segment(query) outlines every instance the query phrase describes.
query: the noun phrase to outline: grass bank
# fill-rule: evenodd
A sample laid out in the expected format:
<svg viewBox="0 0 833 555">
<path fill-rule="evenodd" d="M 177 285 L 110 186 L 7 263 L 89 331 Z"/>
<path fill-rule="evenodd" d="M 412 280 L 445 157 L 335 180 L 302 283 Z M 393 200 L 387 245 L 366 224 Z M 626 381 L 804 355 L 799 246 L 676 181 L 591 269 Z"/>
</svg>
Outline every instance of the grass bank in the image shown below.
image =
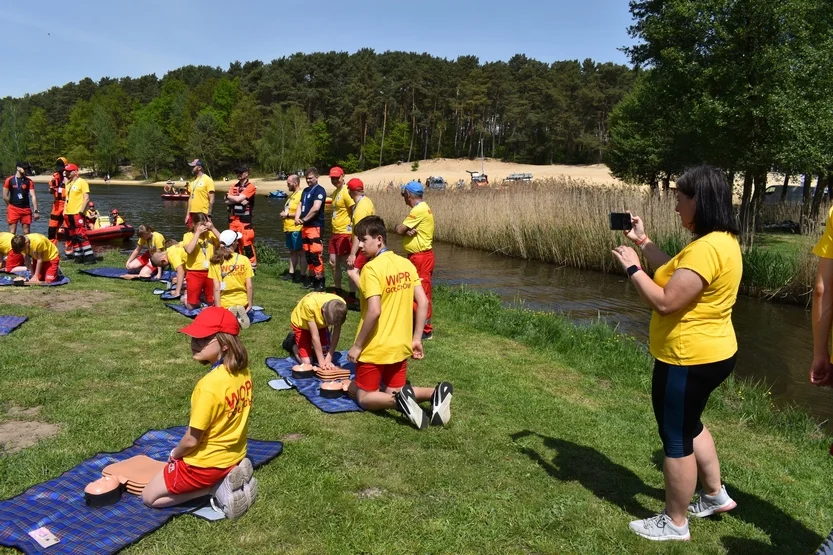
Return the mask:
<svg viewBox="0 0 833 555">
<path fill-rule="evenodd" d="M 477 190 L 428 191 L 426 198 L 437 219 L 435 237 L 439 240 L 461 246 L 583 269 L 621 273 L 621 269 L 609 251 L 623 241 L 621 234 L 609 230 L 608 213 L 629 210 L 645 219 L 649 235 L 664 251 L 675 254 L 690 240 L 690 233 L 681 227 L 674 209 L 674 195 L 652 195 L 641 188 L 622 185 L 610 188 L 578 186 L 565 179 L 552 179 L 525 185 L 515 185 L 510 188 L 488 188 Z M 814 236 L 801 238 L 789 248 L 773 249 L 765 242 L 746 251 L 743 290 L 746 294 L 785 298 L 805 303 L 812 284 L 816 261 L 809 251 L 824 226 L 822 218 Z M 397 191 L 387 192 L 372 192 L 377 212 L 386 220 L 398 222 L 404 218 L 407 209 Z M 763 215 L 766 223 L 782 221 L 795 212 L 792 206 L 767 206 Z"/>
<path fill-rule="evenodd" d="M 303 291 L 277 279 L 283 265 L 263 263 L 256 278 L 255 301 L 275 317 L 244 332 L 255 384 L 251 437 L 285 440 L 285 453 L 257 473 L 261 486 L 259 502 L 238 522 L 207 523 L 188 516 L 179 517 L 129 549 L 127 553 L 353 553 L 527 553 L 592 554 L 633 553 L 774 554 L 812 552 L 833 525 L 833 502 L 827 490 L 833 463 L 827 453 L 828 439 L 804 414 L 791 409 L 775 411 L 766 390 L 744 382 L 728 382 L 715 393 L 705 416 L 719 446 L 726 482 L 740 507 L 720 519 L 693 522 L 691 545 L 660 545 L 637 538 L 627 530 L 627 521 L 657 512 L 663 507 L 660 445 L 650 408 L 650 358 L 640 345 L 602 325 L 580 328 L 553 314 L 501 308 L 498 298 L 438 287 L 435 300 L 436 339 L 426 345 L 427 359 L 411 363 L 411 381 L 428 386 L 447 378 L 456 386 L 450 426 L 419 433 L 397 415 L 324 415 L 294 392 L 274 392 L 265 383 L 275 375 L 262 364 L 265 357 L 279 355 L 289 313 Z M 152 284 L 90 278 L 67 266 L 72 285 L 50 290 L 8 288 L 0 293 L 0 313 L 28 315 L 31 321 L 0 343 L 0 425 L 15 420 L 36 420 L 60 426 L 57 434 L 19 452 L 0 455 L 0 499 L 12 496 L 32 485 L 54 477 L 97 452 L 122 450 L 145 430 L 185 424 L 192 386 L 205 370 L 190 359 L 187 339 L 175 331 L 187 322 L 151 294 Z M 352 338 L 358 318 L 350 312 L 344 336 Z M 104 263 L 114 266 L 123 260 L 110 253 Z"/>
</svg>

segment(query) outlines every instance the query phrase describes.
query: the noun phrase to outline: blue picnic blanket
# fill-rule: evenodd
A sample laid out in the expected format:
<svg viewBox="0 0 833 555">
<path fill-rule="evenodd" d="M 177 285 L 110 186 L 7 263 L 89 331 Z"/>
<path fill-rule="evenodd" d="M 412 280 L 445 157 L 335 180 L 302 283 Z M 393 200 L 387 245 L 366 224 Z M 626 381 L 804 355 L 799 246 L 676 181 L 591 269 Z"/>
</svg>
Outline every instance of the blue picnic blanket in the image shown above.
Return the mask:
<svg viewBox="0 0 833 555">
<path fill-rule="evenodd" d="M 193 309 L 186 308 L 185 305 L 176 303 L 166 303 L 166 306 L 187 317 L 194 319 L 204 307 Z M 262 323 L 271 320 L 271 315 L 266 314 L 261 307 L 256 307 L 247 313 L 250 320 L 250 324 Z"/>
<path fill-rule="evenodd" d="M 83 269 L 79 272 L 97 277 L 124 279 L 122 276 L 129 273 L 125 268 L 107 267 L 94 267 L 96 268 Z M 162 272 L 162 276 L 161 280 L 168 281 L 176 277 L 176 273 L 168 270 Z M 134 280 L 143 281 L 157 281 L 154 274 L 154 278 L 133 278 Z"/>
<path fill-rule="evenodd" d="M 101 453 L 52 480 L 34 486 L 16 497 L 0 502 L 0 545 L 17 548 L 27 553 L 70 554 L 109 554 L 120 550 L 161 526 L 176 515 L 192 511 L 205 503 L 206 498 L 184 505 L 163 509 L 147 508 L 138 496 L 125 492 L 120 501 L 113 505 L 95 508 L 85 506 L 84 489 L 89 482 L 101 477 L 103 468 L 112 463 L 142 454 L 158 460 L 165 460 L 185 431 L 186 427 L 176 427 L 165 430 L 151 430 L 140 437 L 133 446 L 118 453 Z M 249 440 L 247 455 L 255 467 L 261 466 L 280 454 L 282 450 L 282 442 Z M 29 536 L 28 532 L 44 526 L 59 539 L 59 543 L 44 549 Z"/>
<path fill-rule="evenodd" d="M 169 301 L 170 300 L 177 300 L 180 298 L 174 295 L 175 291 L 175 289 L 169 289 L 165 291 L 159 296 L 161 300 Z M 184 294 L 184 289 L 183 292 Z"/>
<path fill-rule="evenodd" d="M 342 397 L 333 399 L 321 397 L 320 392 L 320 385 L 323 381 L 314 376 L 310 378 L 299 379 L 292 376 L 292 367 L 298 363 L 291 357 L 282 359 L 271 357 L 265 360 L 266 366 L 273 370 L 281 377 L 293 385 L 298 391 L 303 396 L 319 409 L 326 413 L 335 413 L 359 411 L 363 411 L 356 401 L 346 395 Z M 355 365 L 347 360 L 346 352 L 337 352 L 333 363 L 340 367 L 351 371 L 351 379 L 355 379 Z"/>
<path fill-rule="evenodd" d="M 30 286 L 55 286 L 68 285 L 71 281 L 67 276 L 62 276 L 54 281 L 49 283 L 43 282 L 38 282 L 37 284 L 33 284 Z M 18 276 L 10 275 L 0 275 L 0 286 L 13 286 L 15 277 Z M 20 274 L 28 278 L 29 274 L 27 271 L 26 274 Z"/>
<path fill-rule="evenodd" d="M 29 319 L 25 316 L 20 317 L 16 316 L 0 316 L 0 336 L 5 336 L 9 334 Z"/>
</svg>

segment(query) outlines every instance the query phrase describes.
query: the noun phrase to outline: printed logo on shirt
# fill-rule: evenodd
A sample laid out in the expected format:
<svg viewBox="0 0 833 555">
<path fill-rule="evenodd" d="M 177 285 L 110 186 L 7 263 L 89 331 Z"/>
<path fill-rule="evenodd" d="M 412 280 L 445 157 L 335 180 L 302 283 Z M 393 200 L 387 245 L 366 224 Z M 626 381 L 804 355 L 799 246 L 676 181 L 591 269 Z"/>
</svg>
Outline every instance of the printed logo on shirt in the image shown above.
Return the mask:
<svg viewBox="0 0 833 555">
<path fill-rule="evenodd" d="M 232 393 L 231 397 L 226 396 L 225 400 L 227 404 L 227 419 L 231 419 L 241 412 L 247 407 L 251 406 L 252 396 L 252 382 L 248 379 L 245 384 L 239 388 L 237 392 Z"/>
<path fill-rule="evenodd" d="M 385 279 L 387 286 L 384 293 L 393 293 L 411 288 L 412 284 L 411 283 L 410 272 L 400 272 L 396 274 L 387 275 Z"/>
</svg>

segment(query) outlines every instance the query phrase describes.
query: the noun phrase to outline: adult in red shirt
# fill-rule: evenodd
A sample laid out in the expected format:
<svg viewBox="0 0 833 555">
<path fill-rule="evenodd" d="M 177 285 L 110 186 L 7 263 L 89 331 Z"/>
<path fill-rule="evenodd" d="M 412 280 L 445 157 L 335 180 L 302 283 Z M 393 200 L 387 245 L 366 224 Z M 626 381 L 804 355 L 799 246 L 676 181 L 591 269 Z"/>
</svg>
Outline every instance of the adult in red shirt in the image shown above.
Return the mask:
<svg viewBox="0 0 833 555">
<path fill-rule="evenodd" d="M 241 238 L 238 242 L 239 253 L 249 258 L 253 268 L 257 267 L 257 259 L 254 245 L 255 233 L 252 223 L 253 212 L 255 203 L 256 187 L 248 178 L 249 174 L 248 166 L 237 167 L 238 182 L 230 188 L 225 200 L 229 213 L 229 229 L 241 233 Z"/>
<path fill-rule="evenodd" d="M 29 234 L 31 222 L 39 219 L 39 214 L 34 184 L 26 175 L 30 165 L 25 162 L 16 162 L 16 174 L 5 180 L 3 188 L 3 199 L 7 206 L 7 222 L 11 233 L 16 234 L 18 223 L 22 224 L 23 234 Z"/>
</svg>

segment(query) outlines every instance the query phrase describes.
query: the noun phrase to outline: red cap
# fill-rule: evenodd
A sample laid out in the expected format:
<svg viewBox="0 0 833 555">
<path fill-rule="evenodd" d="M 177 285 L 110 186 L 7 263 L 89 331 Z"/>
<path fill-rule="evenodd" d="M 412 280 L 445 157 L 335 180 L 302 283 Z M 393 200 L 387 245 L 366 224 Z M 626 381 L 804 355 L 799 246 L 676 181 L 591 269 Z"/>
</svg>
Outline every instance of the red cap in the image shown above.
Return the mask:
<svg viewBox="0 0 833 555">
<path fill-rule="evenodd" d="M 344 175 L 344 170 L 340 167 L 336 166 L 332 168 L 331 168 L 329 172 L 329 177 L 334 178 L 338 178 Z"/>
<path fill-rule="evenodd" d="M 68 163 L 70 164 L 66 164 L 64 168 L 66 172 L 67 171 L 76 171 L 78 170 L 78 166 L 77 165 L 73 163 Z"/>
<path fill-rule="evenodd" d="M 362 181 L 358 178 L 352 178 L 347 182 L 347 186 L 349 191 L 363 190 L 364 186 Z"/>
<path fill-rule="evenodd" d="M 209 306 L 200 311 L 193 323 L 180 329 L 179 331 L 194 338 L 201 339 L 211 336 L 219 332 L 235 335 L 239 335 L 240 327 L 237 319 L 233 313 L 227 309 L 215 306 Z"/>
</svg>

